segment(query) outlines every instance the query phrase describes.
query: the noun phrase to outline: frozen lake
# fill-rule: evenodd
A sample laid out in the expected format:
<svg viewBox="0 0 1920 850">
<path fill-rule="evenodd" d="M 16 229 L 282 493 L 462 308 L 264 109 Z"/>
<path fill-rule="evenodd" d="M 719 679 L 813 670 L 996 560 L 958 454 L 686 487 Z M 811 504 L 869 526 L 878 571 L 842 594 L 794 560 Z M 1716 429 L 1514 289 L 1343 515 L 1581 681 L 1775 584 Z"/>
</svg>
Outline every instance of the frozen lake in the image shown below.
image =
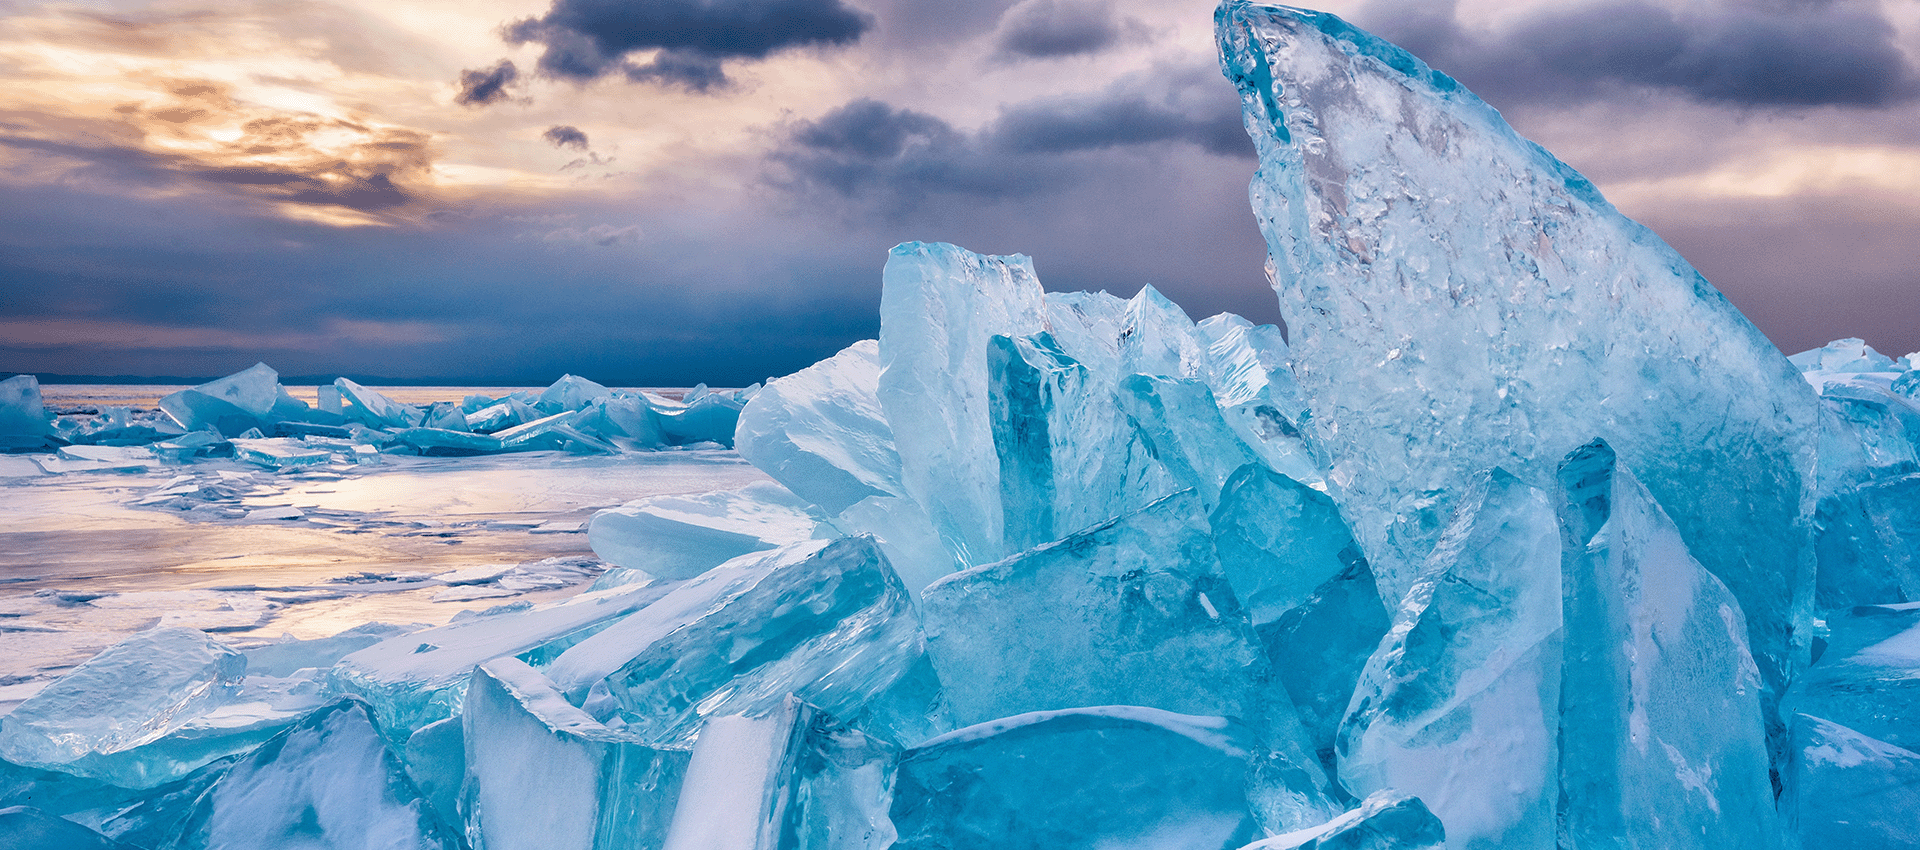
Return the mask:
<svg viewBox="0 0 1920 850">
<path fill-rule="evenodd" d="M 135 631 L 162 624 L 198 627 L 242 648 L 282 637 L 321 638 L 366 622 L 441 624 L 460 612 L 571 596 L 600 571 L 582 529 L 594 511 L 648 495 L 691 493 L 742 486 L 766 477 L 728 450 L 696 449 L 586 456 L 551 451 L 462 458 L 380 456 L 378 462 L 273 470 L 230 459 L 203 459 L 187 465 L 152 464 L 145 471 L 48 474 L 28 456 L 0 456 L 0 641 L 0 713 L 16 704 L 68 669 Z M 48 386 L 48 408 L 118 405 L 145 407 L 172 387 Z M 395 393 L 458 399 L 463 388 L 400 388 Z M 195 490 L 193 497 L 170 497 L 168 490 Z"/>
</svg>

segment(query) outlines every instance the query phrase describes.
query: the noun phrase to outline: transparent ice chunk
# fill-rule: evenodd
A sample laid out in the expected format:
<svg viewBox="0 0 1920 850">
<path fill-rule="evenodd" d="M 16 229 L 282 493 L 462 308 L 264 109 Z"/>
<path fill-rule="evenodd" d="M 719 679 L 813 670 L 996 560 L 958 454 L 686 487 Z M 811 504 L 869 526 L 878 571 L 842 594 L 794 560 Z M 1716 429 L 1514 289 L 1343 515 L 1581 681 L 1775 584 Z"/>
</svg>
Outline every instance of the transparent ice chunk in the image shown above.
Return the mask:
<svg viewBox="0 0 1920 850">
<path fill-rule="evenodd" d="M 903 493 L 922 505 L 959 563 L 970 565 L 992 562 L 1005 555 L 1000 485 L 990 420 L 987 349 L 992 336 L 1022 337 L 1044 330 L 1045 309 L 1040 285 L 1026 256 L 988 257 L 942 243 L 905 243 L 892 249 L 883 275 L 879 361 L 879 399 L 900 455 Z"/>
<path fill-rule="evenodd" d="M 0 809 L 0 846 L 13 850 L 132 850 L 131 846 L 119 842 L 71 821 L 28 806 L 13 806 Z"/>
<path fill-rule="evenodd" d="M 1324 493 L 1257 463 L 1250 463 L 1235 471 L 1223 487 L 1219 504 L 1209 518 L 1215 549 L 1227 578 L 1256 625 L 1267 624 L 1287 610 L 1306 601 L 1325 582 L 1364 559 L 1332 500 Z"/>
<path fill-rule="evenodd" d="M 832 357 L 790 375 L 773 380 L 742 409 L 735 434 L 734 447 L 744 458 L 797 494 L 831 514 L 838 514 L 865 498 L 902 495 L 899 454 L 878 398 L 879 371 L 878 342 L 870 340 L 855 343 Z"/>
<path fill-rule="evenodd" d="M 657 746 L 680 745 L 692 739 L 704 717 L 768 712 L 791 693 L 838 716 L 853 716 L 861 705 L 902 676 L 921 649 L 911 600 L 871 537 L 805 542 L 737 558 L 679 585 L 658 601 L 565 650 L 546 672 L 567 697 L 581 703 L 596 686 L 603 686 L 617 702 L 618 715 L 638 740 Z"/>
<path fill-rule="evenodd" d="M 614 394 L 609 388 L 590 380 L 566 373 L 540 394 L 536 403 L 539 408 L 550 413 L 582 410 L 597 401 L 611 398 Z"/>
<path fill-rule="evenodd" d="M 1816 716 L 1889 744 L 1920 752 L 1920 602 L 1861 606 L 1828 615 L 1829 637 L 1824 653 L 1796 684 L 1787 702 L 1791 710 Z"/>
<path fill-rule="evenodd" d="M 279 386 L 277 373 L 262 362 L 246 370 L 190 389 L 178 391 L 160 399 L 159 406 L 186 431 L 210 429 L 228 436 L 237 436 L 248 430 L 268 423 L 283 392 Z"/>
<path fill-rule="evenodd" d="M 165 627 L 140 632 L 110 647 L 23 702 L 0 721 L 0 756 L 15 764 L 56 769 L 129 787 L 150 787 L 183 775 L 198 764 L 179 769 L 145 763 L 136 749 L 157 740 L 236 696 L 245 674 L 245 658 L 195 629 Z"/>
<path fill-rule="evenodd" d="M 1497 468 L 1460 502 L 1459 512 L 1396 613 L 1393 628 L 1380 643 L 1359 680 L 1340 737 L 1339 776 L 1357 798 L 1390 789 L 1417 796 L 1444 825 L 1449 849 L 1537 848 L 1556 847 L 1562 631 L 1561 550 L 1558 517 L 1548 495 Z M 1581 735 L 1581 727 L 1570 726 L 1568 735 Z"/>
<path fill-rule="evenodd" d="M 365 704 L 350 698 L 318 710 L 235 765 L 202 796 L 175 846 L 184 850 L 239 850 L 264 847 L 297 847 L 303 850 L 344 850 L 376 847 L 415 850 L 455 850 L 459 840 L 443 830 L 396 757 L 388 750 Z"/>
<path fill-rule="evenodd" d="M 688 579 L 738 556 L 815 538 L 819 523 L 806 502 L 774 482 L 758 482 L 742 488 L 697 494 L 653 496 L 595 513 L 588 527 L 588 539 L 596 555 L 614 565 L 644 571 L 661 579 Z"/>
<path fill-rule="evenodd" d="M 1215 559 L 1198 496 L 1182 490 L 1139 511 L 996 563 L 956 573 L 927 588 L 921 597 L 927 644 L 956 723 L 971 724 L 1030 711 L 1128 703 L 1190 714 L 1253 717 L 1256 686 L 1264 666 L 1249 625 Z"/>
<path fill-rule="evenodd" d="M 750 715 L 719 715 L 707 718 L 702 725 L 689 762 L 663 850 L 769 850 L 779 846 L 793 790 L 790 785 L 812 709 L 789 697 Z"/>
<path fill-rule="evenodd" d="M 1243 792 L 1247 755 L 1245 730 L 1226 718 L 1191 716 L 1132 706 L 1099 706 L 1022 714 L 961 729 L 902 753 L 896 774 L 890 818 L 898 833 L 897 850 L 939 850 L 968 847 L 1024 847 L 1072 850 L 1119 847 L 1208 850 L 1237 847 L 1259 834 Z"/>
<path fill-rule="evenodd" d="M 1846 727 L 1802 713 L 1794 718 L 1792 757 L 1781 804 L 1796 826 L 1802 850 L 1890 850 L 1920 846 L 1920 825 L 1912 815 L 1920 809 L 1920 754 L 1861 734 Z"/>
<path fill-rule="evenodd" d="M 15 375 L 0 382 L 0 437 L 37 438 L 49 433 L 53 417 L 45 408 L 36 376 L 31 375 Z"/>
<path fill-rule="evenodd" d="M 417 407 L 396 402 L 375 390 L 363 386 L 347 378 L 336 378 L 334 384 L 347 404 L 346 415 L 371 427 L 395 429 L 421 426 L 424 420 L 424 411 Z"/>
<path fill-rule="evenodd" d="M 366 699 L 374 708 L 382 725 L 395 733 L 398 746 L 424 725 L 456 715 L 469 673 L 477 665 L 502 656 L 516 655 L 641 609 L 666 595 L 669 588 L 650 582 L 582 593 L 561 601 L 454 622 L 447 625 L 395 637 L 345 656 L 331 671 L 333 687 Z"/>
<path fill-rule="evenodd" d="M 1440 850 L 1449 846 L 1443 825 L 1425 806 L 1419 798 L 1396 791 L 1381 791 L 1370 795 L 1358 806 L 1320 825 L 1275 836 L 1245 845 L 1241 850 Z"/>
<path fill-rule="evenodd" d="M 1725 586 L 1694 559 L 1676 527 L 1645 487 L 1625 470 L 1605 442 L 1596 441 L 1571 453 L 1559 471 L 1566 498 L 1562 511 L 1565 660 L 1561 701 L 1562 841 L 1576 847 L 1609 843 L 1676 848 L 1778 848 L 1782 835 L 1775 814 L 1761 698 L 1762 680 L 1746 645 L 1747 632 L 1739 604 Z"/>
<path fill-rule="evenodd" d="M 462 711 L 467 779 L 463 793 L 471 846 L 491 850 L 589 850 L 659 846 L 666 835 L 687 767 L 688 752 L 648 748 L 607 727 L 566 701 L 540 672 L 510 657 L 492 660 L 476 669 Z"/>
</svg>

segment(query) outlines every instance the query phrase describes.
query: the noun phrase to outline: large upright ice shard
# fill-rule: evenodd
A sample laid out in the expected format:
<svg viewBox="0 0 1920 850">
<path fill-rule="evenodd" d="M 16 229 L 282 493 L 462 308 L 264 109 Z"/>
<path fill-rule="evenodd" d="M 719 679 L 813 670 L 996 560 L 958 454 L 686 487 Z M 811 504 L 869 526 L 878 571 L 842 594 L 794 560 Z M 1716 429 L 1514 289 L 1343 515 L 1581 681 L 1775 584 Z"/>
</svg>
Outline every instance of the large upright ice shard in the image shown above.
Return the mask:
<svg viewBox="0 0 1920 850">
<path fill-rule="evenodd" d="M 1325 13 L 1230 0 L 1216 14 L 1224 72 L 1238 85 L 1261 165 L 1250 189 L 1253 209 L 1266 238 L 1296 375 L 1312 413 L 1310 431 L 1330 465 L 1328 480 L 1381 582 L 1384 599 L 1399 600 L 1474 474 L 1497 465 L 1544 489 L 1562 455 L 1598 434 L 1615 447 L 1670 513 L 1689 549 L 1740 599 L 1767 682 L 1779 689 L 1805 652 L 1812 560 L 1809 522 L 1817 412 L 1812 392 L 1782 355 L 1669 246 L 1615 210 L 1586 179 L 1513 131 L 1493 108 L 1408 53 Z"/>
<path fill-rule="evenodd" d="M 1763 725 L 1759 675 L 1748 653 L 1740 608 L 1725 586 L 1692 558 L 1677 529 L 1648 491 L 1621 467 L 1607 444 L 1597 441 L 1572 452 L 1559 471 L 1567 501 L 1561 511 L 1564 580 L 1565 654 L 1561 703 L 1562 846 L 1655 847 L 1688 850 L 1780 847 Z"/>
<path fill-rule="evenodd" d="M 907 494 L 922 505 L 962 565 L 985 564 L 1004 556 L 999 471 L 989 420 L 988 345 L 994 335 L 1023 336 L 1044 330 L 1045 309 L 1041 287 L 1026 256 L 993 257 L 978 255 L 948 244 L 913 243 L 899 245 L 891 251 L 884 273 L 881 312 L 879 398 L 900 452 L 902 484 Z"/>
<path fill-rule="evenodd" d="M 1461 502 L 1460 513 L 1430 557 L 1424 574 L 1401 603 L 1394 626 L 1366 665 L 1341 732 L 1339 770 L 1342 782 L 1358 797 L 1393 788 L 1419 797 L 1445 826 L 1448 846 L 1457 850 L 1550 850 L 1555 847 L 1562 620 L 1561 549 L 1556 509 L 1546 493 L 1497 468 Z"/>
<path fill-rule="evenodd" d="M 32 375 L 15 375 L 0 382 L 0 448 L 37 446 L 43 443 L 42 439 L 50 430 L 53 418 L 44 405 L 37 378 Z"/>
</svg>

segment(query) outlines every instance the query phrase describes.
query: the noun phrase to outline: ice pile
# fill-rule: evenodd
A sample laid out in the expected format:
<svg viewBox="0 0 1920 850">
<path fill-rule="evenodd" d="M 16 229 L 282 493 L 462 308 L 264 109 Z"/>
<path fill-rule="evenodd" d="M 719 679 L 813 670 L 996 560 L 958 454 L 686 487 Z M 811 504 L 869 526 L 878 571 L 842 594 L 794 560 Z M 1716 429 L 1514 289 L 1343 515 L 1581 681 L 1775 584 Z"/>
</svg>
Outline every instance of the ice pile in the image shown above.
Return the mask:
<svg viewBox="0 0 1920 850">
<path fill-rule="evenodd" d="M 1324 14 L 1229 1 L 1218 18 L 1225 71 L 1240 87 L 1262 163 L 1252 192 L 1295 343 L 1229 314 L 1196 323 L 1160 294 L 1044 293 L 1029 261 L 916 242 L 895 247 L 884 269 L 881 336 L 770 384 L 739 409 L 733 444 L 778 485 L 643 500 L 596 516 L 588 536 L 615 569 L 569 600 L 510 605 L 427 630 L 385 628 L 247 654 L 190 631 L 155 629 L 112 648 L 0 720 L 0 806 L 0 829 L 22 847 L 78 846 L 57 817 L 127 846 L 168 847 L 773 848 L 1847 848 L 1920 847 L 1920 603 L 1909 601 L 1920 529 L 1908 483 L 1920 472 L 1915 373 L 1852 340 L 1784 359 L 1674 253 L 1458 85 L 1396 48 Z M 392 434 L 441 429 L 456 413 L 392 405 L 345 382 L 340 415 Z M 215 388 L 183 408 L 218 420 L 246 402 Z M 519 416 L 513 399 L 473 406 L 467 417 Z M 571 383 L 557 405 L 602 397 Z"/>
<path fill-rule="evenodd" d="M 0 451 L 55 451 L 55 457 L 39 464 L 48 471 L 143 471 L 152 465 L 228 456 L 274 470 L 372 459 L 381 454 L 464 456 L 542 450 L 608 454 L 684 446 L 730 446 L 739 410 L 760 388 L 714 391 L 701 384 L 677 399 L 649 391 L 616 390 L 567 374 L 543 391 L 520 390 L 498 399 L 476 394 L 457 402 L 407 405 L 344 377 L 317 389 L 318 408 L 290 396 L 272 368 L 260 363 L 244 371 L 163 397 L 154 412 L 117 408 L 55 416 L 46 411 L 35 377 L 21 374 L 0 382 Z"/>
</svg>

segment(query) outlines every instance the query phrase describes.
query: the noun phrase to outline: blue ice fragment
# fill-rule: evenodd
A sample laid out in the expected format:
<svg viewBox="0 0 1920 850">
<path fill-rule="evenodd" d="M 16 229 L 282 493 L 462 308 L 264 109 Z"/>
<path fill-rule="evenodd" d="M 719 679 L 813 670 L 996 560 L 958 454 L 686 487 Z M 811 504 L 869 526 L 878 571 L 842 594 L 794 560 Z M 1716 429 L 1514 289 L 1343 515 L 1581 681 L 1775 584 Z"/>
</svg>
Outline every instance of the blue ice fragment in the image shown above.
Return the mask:
<svg viewBox="0 0 1920 850">
<path fill-rule="evenodd" d="M 1613 208 L 1586 179 L 1513 131 L 1495 110 L 1417 58 L 1328 14 L 1229 0 L 1216 15 L 1223 69 L 1241 90 L 1245 123 L 1261 158 L 1250 199 L 1267 241 L 1295 376 L 1309 408 L 1311 440 L 1328 461 L 1327 483 L 1391 601 L 1403 596 L 1474 476 L 1497 465 L 1546 490 L 1562 456 L 1598 434 L 1616 448 L 1671 516 L 1690 552 L 1733 591 L 1750 629 L 1749 642 L 1775 698 L 1805 660 L 1810 634 L 1813 558 L 1810 513 L 1818 416 L 1814 395 L 1793 365 L 1670 247 Z M 1738 498 L 1702 494 L 1702 481 Z"/>
<path fill-rule="evenodd" d="M 1859 338 L 1849 338 L 1832 341 L 1820 348 L 1803 351 L 1788 358 L 1802 372 L 1836 372 L 1843 373 L 1866 372 L 1895 372 L 1904 370 L 1895 361 L 1876 351 Z"/>
<path fill-rule="evenodd" d="M 1335 773 L 1335 740 L 1362 670 L 1391 624 L 1364 559 L 1354 561 L 1315 590 L 1306 601 L 1284 612 L 1278 619 L 1257 629 L 1274 676 L 1292 699 L 1312 752 L 1327 773 Z"/>
<path fill-rule="evenodd" d="M 346 416 L 371 427 L 393 429 L 417 427 L 423 423 L 425 414 L 420 408 L 397 402 L 374 390 L 363 386 L 345 377 L 335 379 L 334 383 L 346 403 Z"/>
<path fill-rule="evenodd" d="M 984 257 L 947 244 L 905 243 L 891 250 L 883 276 L 879 357 L 878 398 L 899 450 L 903 492 L 922 506 L 957 561 L 966 566 L 988 563 L 1010 554 L 1004 542 L 999 474 L 990 420 L 988 349 L 992 336 L 1022 337 L 1044 330 L 1045 310 L 1041 288 L 1027 256 Z"/>
<path fill-rule="evenodd" d="M 653 496 L 597 512 L 588 526 L 588 539 L 596 555 L 615 566 L 641 570 L 662 579 L 686 580 L 736 557 L 814 538 L 820 523 L 807 504 L 779 484 L 762 481 L 742 488 L 698 494 Z"/>
<path fill-rule="evenodd" d="M 19 765 L 57 769 L 130 787 L 146 788 L 180 777 L 222 753 L 184 764 L 166 758 L 143 758 L 140 750 L 231 699 L 239 691 L 246 660 L 233 650 L 193 629 L 155 628 L 134 635 L 105 650 L 26 700 L 0 721 L 0 757 Z"/>
<path fill-rule="evenodd" d="M 1742 609 L 1728 589 L 1692 557 L 1674 522 L 1603 441 L 1596 441 L 1571 453 L 1561 468 L 1565 662 L 1560 703 L 1562 845 L 1688 848 L 1771 848 L 1781 846 L 1781 829 L 1775 815 L 1761 694 L 1762 679 L 1747 648 Z"/>
<path fill-rule="evenodd" d="M 411 850 L 455 850 L 459 840 L 443 829 L 395 756 L 388 749 L 365 704 L 348 698 L 317 711 L 233 766 L 201 797 L 175 845 L 180 850 L 249 850 L 264 847 L 299 847 L 311 850 L 344 850 L 374 847 L 407 848 Z"/>
<path fill-rule="evenodd" d="M 1030 711 L 1114 704 L 1139 705 L 1191 714 L 1254 718 L 1257 682 L 1265 667 L 1247 621 L 1218 566 L 1197 495 L 1185 490 L 1136 512 L 998 562 L 956 573 L 927 588 L 921 600 L 928 646 L 956 723 L 970 724 Z"/>
<path fill-rule="evenodd" d="M 610 389 L 593 381 L 566 373 L 539 395 L 536 406 L 547 413 L 578 411 L 586 408 L 594 402 L 610 398 L 614 395 Z"/>
<path fill-rule="evenodd" d="M 898 833 L 897 850 L 958 850 L 962 848 L 1046 848 L 1056 850 L 1133 847 L 1173 850 L 1231 850 L 1260 834 L 1242 790 L 1247 758 L 1247 731 L 1227 718 L 1192 716 L 1133 706 L 1098 706 L 1018 715 L 963 728 L 903 753 L 897 769 L 890 817 Z"/>
<path fill-rule="evenodd" d="M 1795 825 L 1802 850 L 1899 850 L 1920 846 L 1920 824 L 1913 816 L 1920 808 L 1920 754 L 1870 737 L 1821 718 L 1801 714 L 1794 717 L 1792 754 L 1781 805 Z"/>
<path fill-rule="evenodd" d="M 238 436 L 250 429 L 270 424 L 276 404 L 284 393 L 279 386 L 277 373 L 262 362 L 246 370 L 190 389 L 178 391 L 160 399 L 159 406 L 186 431 L 210 429 L 227 436 Z"/>
<path fill-rule="evenodd" d="M 1306 601 L 1322 584 L 1364 559 L 1332 500 L 1324 493 L 1258 463 L 1250 463 L 1235 471 L 1224 485 L 1218 506 L 1209 518 L 1215 549 L 1227 578 L 1256 626 L 1270 622 L 1287 610 Z"/>
<path fill-rule="evenodd" d="M 0 807 L 0 846 L 13 850 L 133 850 L 132 846 L 121 843 L 73 822 L 28 806 Z"/>
<path fill-rule="evenodd" d="M 1459 512 L 1396 612 L 1393 628 L 1379 644 L 1359 680 L 1340 735 L 1339 776 L 1345 787 L 1359 797 L 1390 789 L 1417 796 L 1444 825 L 1449 849 L 1480 850 L 1556 847 L 1562 650 L 1561 542 L 1555 506 L 1546 493 L 1496 468 L 1459 503 Z M 1582 735 L 1582 726 L 1569 725 L 1568 736 Z"/>
<path fill-rule="evenodd" d="M 488 662 L 475 670 L 462 711 L 466 779 L 462 793 L 469 844 L 494 850 L 589 850 L 660 846 L 665 838 L 688 762 L 688 752 L 651 749 L 604 725 L 566 701 L 542 674 L 510 656 Z"/>
<path fill-rule="evenodd" d="M 1450 845 L 1443 825 L 1427 808 L 1421 799 L 1398 791 L 1387 790 L 1371 794 L 1355 808 L 1316 826 L 1287 833 L 1248 844 L 1239 850 L 1442 850 Z"/>
<path fill-rule="evenodd" d="M 1861 606 L 1828 615 L 1829 640 L 1819 660 L 1797 681 L 1786 703 L 1791 710 L 1820 717 L 1894 746 L 1920 752 L 1920 603 L 1906 603 Z"/>
<path fill-rule="evenodd" d="M 797 743 L 792 775 L 787 782 L 793 796 L 787 808 L 785 833 L 792 836 L 792 850 L 887 850 L 898 838 L 889 815 L 895 767 L 900 749 L 837 721 L 831 715 L 815 711 L 804 717 L 807 727 Z"/>
<path fill-rule="evenodd" d="M 36 376 L 30 375 L 15 375 L 0 382 L 0 439 L 18 439 L 4 445 L 38 445 L 40 439 L 50 432 L 54 417 L 45 408 Z"/>
<path fill-rule="evenodd" d="M 904 674 L 920 651 L 919 630 L 909 597 L 871 537 L 808 541 L 736 558 L 675 587 L 669 594 L 564 651 L 546 671 L 575 704 L 585 703 L 596 687 L 607 691 L 614 704 L 596 715 L 608 721 L 617 714 L 636 740 L 658 746 L 676 746 L 691 741 L 705 717 L 764 713 L 794 694 L 838 716 L 849 716 Z"/>
</svg>

